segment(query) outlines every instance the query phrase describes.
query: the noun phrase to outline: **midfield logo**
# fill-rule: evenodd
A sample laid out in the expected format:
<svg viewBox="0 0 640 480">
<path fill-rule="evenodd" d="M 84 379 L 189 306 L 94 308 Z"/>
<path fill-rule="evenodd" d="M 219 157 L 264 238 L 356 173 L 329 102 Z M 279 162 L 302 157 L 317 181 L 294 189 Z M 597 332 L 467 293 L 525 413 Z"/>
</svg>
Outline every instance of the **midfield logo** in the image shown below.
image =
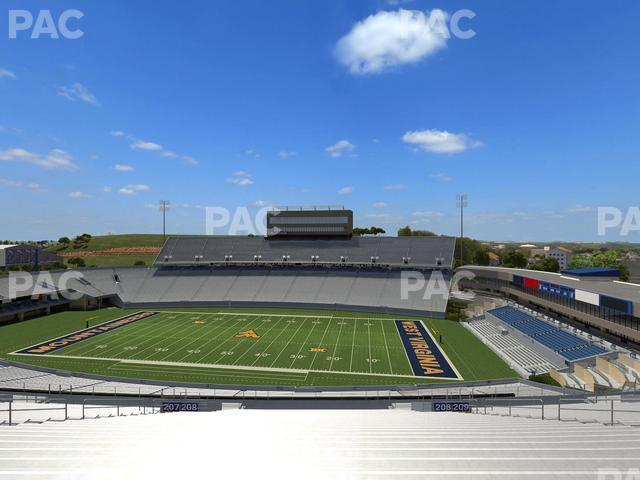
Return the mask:
<svg viewBox="0 0 640 480">
<path fill-rule="evenodd" d="M 258 339 L 261 337 L 253 330 L 249 330 L 245 331 L 242 331 L 235 335 L 236 338 L 247 338 Z"/>
</svg>

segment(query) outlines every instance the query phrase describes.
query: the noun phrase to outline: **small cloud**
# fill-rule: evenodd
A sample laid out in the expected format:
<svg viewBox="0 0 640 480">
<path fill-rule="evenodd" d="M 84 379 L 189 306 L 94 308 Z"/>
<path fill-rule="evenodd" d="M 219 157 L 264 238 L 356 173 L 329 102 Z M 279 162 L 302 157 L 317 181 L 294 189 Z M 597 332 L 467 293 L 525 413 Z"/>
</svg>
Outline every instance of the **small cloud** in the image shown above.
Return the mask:
<svg viewBox="0 0 640 480">
<path fill-rule="evenodd" d="M 403 142 L 417 146 L 422 151 L 441 154 L 453 154 L 460 153 L 468 149 L 479 147 L 481 143 L 473 140 L 468 136 L 464 134 L 458 134 L 432 129 L 419 131 L 410 131 L 405 133 L 402 138 Z"/>
<path fill-rule="evenodd" d="M 372 204 L 373 208 L 378 208 L 376 209 L 384 208 L 388 206 L 388 204 L 384 202 L 376 202 Z"/>
<path fill-rule="evenodd" d="M 240 170 L 233 173 L 233 177 L 230 177 L 225 180 L 228 183 L 239 186 L 246 186 L 254 184 L 254 181 L 249 177 L 251 176 L 247 171 Z"/>
<path fill-rule="evenodd" d="M 134 195 L 140 192 L 145 192 L 150 190 L 150 187 L 146 185 L 142 184 L 131 184 L 124 187 L 122 187 L 119 191 L 119 193 L 125 195 Z"/>
<path fill-rule="evenodd" d="M 452 180 L 452 177 L 445 173 L 438 173 L 430 175 L 430 179 L 431 178 L 437 181 L 444 182 L 448 182 Z"/>
<path fill-rule="evenodd" d="M 126 133 L 122 131 L 118 130 L 112 130 L 111 132 L 110 130 L 110 135 L 116 137 L 122 137 L 126 136 Z"/>
<path fill-rule="evenodd" d="M 16 75 L 12 72 L 8 70 L 4 69 L 0 69 L 0 78 L 10 78 L 15 79 L 16 77 Z"/>
<path fill-rule="evenodd" d="M 183 161 L 189 165 L 197 165 L 199 162 L 195 159 L 192 157 L 185 155 L 184 155 L 181 157 Z"/>
<path fill-rule="evenodd" d="M 581 213 L 585 213 L 592 212 L 594 209 L 592 207 L 579 205 L 574 207 L 566 209 L 566 213 L 572 214 Z"/>
<path fill-rule="evenodd" d="M 40 184 L 32 182 L 30 183 L 26 183 L 22 181 L 0 178 L 0 186 L 10 188 L 22 188 L 30 190 L 34 192 L 43 192 L 44 190 L 42 189 Z"/>
<path fill-rule="evenodd" d="M 402 184 L 388 184 L 383 187 L 386 190 L 401 190 L 406 188 L 406 186 Z"/>
<path fill-rule="evenodd" d="M 130 165 L 121 164 L 117 164 L 112 168 L 116 171 L 121 172 L 131 172 L 135 169 Z"/>
<path fill-rule="evenodd" d="M 381 141 L 377 138 L 373 138 L 372 141 L 375 144 L 379 144 L 380 142 Z"/>
<path fill-rule="evenodd" d="M 419 218 L 430 218 L 443 217 L 444 213 L 436 211 L 417 211 L 412 213 L 412 216 Z"/>
<path fill-rule="evenodd" d="M 58 95 L 67 99 L 74 102 L 78 100 L 96 106 L 100 106 L 100 104 L 95 96 L 85 87 L 81 83 L 77 82 L 70 87 L 58 87 L 57 92 Z"/>
<path fill-rule="evenodd" d="M 256 159 L 261 157 L 261 154 L 257 151 L 253 149 L 249 149 L 245 151 L 245 154 L 254 158 L 256 158 Z"/>
<path fill-rule="evenodd" d="M 157 143 L 144 141 L 140 140 L 137 140 L 129 146 L 135 150 L 158 151 L 162 151 L 163 147 Z"/>
<path fill-rule="evenodd" d="M 355 145 L 347 140 L 341 140 L 336 143 L 326 148 L 325 151 L 333 158 L 340 158 L 343 154 L 351 152 L 355 149 Z"/>
<path fill-rule="evenodd" d="M 272 206 L 273 204 L 273 202 L 272 201 L 264 200 L 258 200 L 254 202 L 253 205 L 257 207 L 261 207 Z"/>
<path fill-rule="evenodd" d="M 279 157 L 284 159 L 298 155 L 296 154 L 298 153 L 294 151 L 280 150 L 277 154 Z"/>
<path fill-rule="evenodd" d="M 337 191 L 337 194 L 340 195 L 349 194 L 353 192 L 355 188 L 347 186 L 345 187 L 343 187 Z"/>
<path fill-rule="evenodd" d="M 112 187 L 110 186 L 104 186 L 102 190 L 105 193 L 110 193 L 112 191 Z"/>
<path fill-rule="evenodd" d="M 87 199 L 92 197 L 91 195 L 78 191 L 73 191 L 75 192 L 71 192 L 67 195 L 71 198 L 82 199 Z"/>
<path fill-rule="evenodd" d="M 65 151 L 58 149 L 51 150 L 45 155 L 36 153 L 20 148 L 11 148 L 13 149 L 0 150 L 0 161 L 16 161 L 30 163 L 40 166 L 47 169 L 77 170 L 79 168 L 73 161 L 72 157 Z"/>
</svg>

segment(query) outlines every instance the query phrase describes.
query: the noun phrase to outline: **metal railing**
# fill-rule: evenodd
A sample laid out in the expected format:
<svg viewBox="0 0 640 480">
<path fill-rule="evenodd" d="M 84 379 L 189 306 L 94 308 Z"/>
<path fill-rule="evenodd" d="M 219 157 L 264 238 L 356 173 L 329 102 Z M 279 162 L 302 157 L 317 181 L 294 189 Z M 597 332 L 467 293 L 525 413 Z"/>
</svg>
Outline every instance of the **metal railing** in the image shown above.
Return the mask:
<svg viewBox="0 0 640 480">
<path fill-rule="evenodd" d="M 55 421 L 59 422 L 71 420 L 79 420 L 114 417 L 155 414 L 161 412 L 161 406 L 151 405 L 147 403 L 133 403 L 129 401 L 114 401 L 102 404 L 93 399 L 84 399 L 80 402 L 50 402 L 48 398 L 34 396 L 18 399 L 0 399 L 0 426 L 12 426 L 24 423 L 42 423 L 50 421 Z M 110 410 L 107 416 L 95 415 L 90 415 L 90 412 Z M 32 412 L 31 418 L 24 418 L 24 412 Z M 52 416 L 48 416 L 48 412 L 54 412 Z M 21 417 L 21 421 L 15 421 L 17 417 Z M 45 403 L 46 407 L 40 406 Z M 30 407 L 31 402 L 34 406 Z"/>
<path fill-rule="evenodd" d="M 472 400 L 470 407 L 472 413 L 478 414 L 534 418 L 542 420 L 575 421 L 586 423 L 596 422 L 605 425 L 612 425 L 627 424 L 640 426 L 640 396 L 616 397 L 605 397 L 591 396 L 580 398 L 568 398 L 564 397 L 529 399 L 484 399 Z M 634 405 L 634 409 L 626 408 L 630 405 Z"/>
</svg>

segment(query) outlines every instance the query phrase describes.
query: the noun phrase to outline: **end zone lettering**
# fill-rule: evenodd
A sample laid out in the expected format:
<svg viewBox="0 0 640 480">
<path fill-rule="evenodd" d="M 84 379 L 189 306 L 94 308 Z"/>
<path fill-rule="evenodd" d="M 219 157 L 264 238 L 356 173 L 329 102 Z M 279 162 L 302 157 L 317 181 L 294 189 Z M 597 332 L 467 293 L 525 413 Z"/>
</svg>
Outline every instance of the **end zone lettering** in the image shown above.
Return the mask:
<svg viewBox="0 0 640 480">
<path fill-rule="evenodd" d="M 38 344 L 21 350 L 15 353 L 26 354 L 40 355 L 48 353 L 99 335 L 130 324 L 154 315 L 158 312 L 139 312 L 118 319 L 112 320 L 90 328 Z"/>
<path fill-rule="evenodd" d="M 442 378 L 450 378 L 455 379 L 459 378 L 441 350 L 426 330 L 422 322 L 413 321 L 395 320 L 397 327 L 408 357 L 413 371 L 416 376 Z"/>
</svg>

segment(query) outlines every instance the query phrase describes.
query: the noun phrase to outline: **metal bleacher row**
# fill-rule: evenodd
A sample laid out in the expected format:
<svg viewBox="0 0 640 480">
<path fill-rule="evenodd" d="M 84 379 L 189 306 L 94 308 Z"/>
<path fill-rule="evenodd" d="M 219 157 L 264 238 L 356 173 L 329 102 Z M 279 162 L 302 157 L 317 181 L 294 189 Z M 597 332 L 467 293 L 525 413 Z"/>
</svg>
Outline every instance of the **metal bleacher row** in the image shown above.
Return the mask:
<svg viewBox="0 0 640 480">
<path fill-rule="evenodd" d="M 510 306 L 503 306 L 486 312 L 502 322 L 514 328 L 555 352 L 570 361 L 586 358 L 602 354 L 608 352 L 605 348 L 591 344 L 587 341 L 573 334 L 563 330 L 556 326 L 534 317 L 527 313 Z"/>
<path fill-rule="evenodd" d="M 640 452 L 640 431 L 632 427 L 560 422 L 547 420 L 453 413 L 417 412 L 403 409 L 381 410 L 274 410 L 228 409 L 219 412 L 179 413 L 30 424 L 4 428 L 0 443 L 0 475 L 4 478 L 62 478 L 71 480 L 128 478 L 143 479 L 196 478 L 210 470 L 218 478 L 253 478 L 286 480 L 373 479 L 398 480 L 408 478 L 424 479 L 447 478 L 464 480 L 534 478 L 567 479 L 635 478 Z"/>
<path fill-rule="evenodd" d="M 290 263 L 312 263 L 312 257 L 316 257 L 316 263 L 370 264 L 373 257 L 376 263 L 390 265 L 405 265 L 452 268 L 455 239 L 450 237 L 356 237 L 345 239 L 268 240 L 261 237 L 249 237 L 229 236 L 227 237 L 171 237 L 166 242 L 157 258 L 157 264 L 223 263 L 231 258 L 234 263 L 245 262 L 254 262 L 258 255 L 262 263 L 282 263 L 285 256 Z"/>
</svg>

